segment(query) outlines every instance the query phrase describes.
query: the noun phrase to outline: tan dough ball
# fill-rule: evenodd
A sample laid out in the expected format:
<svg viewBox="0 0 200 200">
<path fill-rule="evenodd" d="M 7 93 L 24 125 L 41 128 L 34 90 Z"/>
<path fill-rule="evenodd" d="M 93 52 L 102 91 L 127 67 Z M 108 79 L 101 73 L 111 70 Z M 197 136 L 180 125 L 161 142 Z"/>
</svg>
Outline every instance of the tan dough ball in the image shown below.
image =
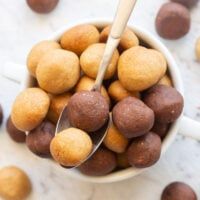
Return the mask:
<svg viewBox="0 0 200 200">
<path fill-rule="evenodd" d="M 163 85 L 170 86 L 172 87 L 172 85 L 173 87 L 172 82 L 169 76 L 168 75 L 164 75 L 158 83 L 159 84 Z"/>
<path fill-rule="evenodd" d="M 123 153 L 125 151 L 129 141 L 112 123 L 108 130 L 107 134 L 103 142 L 106 147 L 112 151 L 116 152 L 117 153 Z"/>
<path fill-rule="evenodd" d="M 84 73 L 88 76 L 92 78 L 96 78 L 101 60 L 104 52 L 105 46 L 105 44 L 103 43 L 97 43 L 89 46 L 82 54 L 80 58 L 80 61 L 81 67 Z M 104 79 L 109 79 L 115 74 L 117 66 L 117 64 L 119 56 L 118 50 L 117 49 L 115 50 L 110 63 L 106 71 Z"/>
<path fill-rule="evenodd" d="M 164 57 L 161 53 L 156 50 L 150 49 L 146 49 L 148 48 L 137 46 L 139 47 L 133 47 L 127 50 L 120 56 L 118 64 L 118 76 L 120 81 L 125 88 L 130 91 L 142 91 L 152 86 L 160 80 L 164 75 L 166 71 L 167 67 L 166 59 Z"/>
<path fill-rule="evenodd" d="M 51 99 L 49 110 L 47 116 L 48 119 L 55 124 L 56 124 L 63 109 L 66 104 L 67 106 L 67 104 L 69 100 L 72 95 L 72 94 L 68 92 L 63 94 L 57 95 L 53 95 L 49 98 Z"/>
<path fill-rule="evenodd" d="M 16 127 L 18 129 L 22 131 L 29 131 L 33 129 L 39 125 L 43 120 L 45 118 L 49 108 L 50 102 L 49 96 L 41 89 L 37 88 L 28 88 L 20 93 L 16 98 L 13 104 L 11 114 L 11 118 L 13 123 Z"/>
<path fill-rule="evenodd" d="M 44 56 L 43 56 L 38 65 L 36 72 L 36 76 L 40 87 L 48 92 L 52 93 L 53 94 L 60 94 L 69 90 L 74 87 L 78 80 L 80 76 L 80 71 L 79 60 L 76 54 L 72 52 L 64 50 L 58 49 L 60 50 L 55 50 L 51 51 Z"/>
<path fill-rule="evenodd" d="M 40 60 L 44 55 L 50 51 L 55 49 L 59 49 L 61 48 L 59 44 L 58 43 L 54 41 L 46 40 L 47 41 L 42 41 L 37 44 L 33 47 L 28 55 L 27 60 L 27 66 L 29 71 L 31 75 L 35 77 L 36 75 L 36 69 L 38 64 Z"/>
<path fill-rule="evenodd" d="M 200 61 L 200 37 L 199 37 L 196 42 L 196 56 L 198 61 Z"/>
<path fill-rule="evenodd" d="M 140 98 L 140 93 L 138 92 L 130 92 L 123 87 L 119 80 L 116 81 L 113 82 L 113 84 L 112 82 L 108 89 L 108 94 L 109 92 L 110 97 L 116 101 L 120 101 L 125 98 L 129 96 L 133 96 L 139 98 Z"/>
<path fill-rule="evenodd" d="M 120 168 L 126 168 L 130 167 L 130 165 L 128 161 L 128 159 L 126 153 L 126 152 L 122 153 L 117 154 L 117 166 Z"/>
<path fill-rule="evenodd" d="M 88 24 L 82 24 L 84 25 L 80 25 L 73 27 L 65 32 L 62 36 L 60 41 L 62 48 L 72 51 L 78 55 L 80 56 L 83 51 L 90 45 L 99 42 L 99 32 L 95 26 Z"/>
<path fill-rule="evenodd" d="M 131 29 L 127 27 L 121 37 L 120 43 L 119 45 L 120 49 L 121 49 L 125 50 L 130 48 L 134 46 L 138 46 L 139 44 L 139 40 L 135 34 Z M 100 42 L 106 42 L 111 29 L 111 26 L 108 26 L 104 28 L 100 34 Z"/>
<path fill-rule="evenodd" d="M 92 142 L 88 134 L 85 132 L 79 129 L 75 128 L 69 128 L 57 134 L 53 139 L 50 146 L 50 150 L 53 157 L 57 162 L 64 166 L 74 166 L 78 164 L 85 159 L 86 159 L 92 150 L 92 146 L 93 146 Z"/>
<path fill-rule="evenodd" d="M 95 80 L 90 78 L 86 76 L 83 76 L 79 81 L 77 85 L 76 86 L 75 90 L 76 92 L 85 91 L 83 90 L 89 91 L 93 88 L 95 81 Z M 104 86 L 101 87 L 101 91 L 102 97 L 103 95 L 106 99 L 109 105 L 110 105 L 111 101 L 110 103 L 110 98 Z"/>
<path fill-rule="evenodd" d="M 29 179 L 26 173 L 19 168 L 14 166 L 9 166 L 2 168 L 0 171 L 0 196 L 4 198 L 6 200 L 23 200 L 28 196 L 31 191 L 31 184 Z"/>
</svg>

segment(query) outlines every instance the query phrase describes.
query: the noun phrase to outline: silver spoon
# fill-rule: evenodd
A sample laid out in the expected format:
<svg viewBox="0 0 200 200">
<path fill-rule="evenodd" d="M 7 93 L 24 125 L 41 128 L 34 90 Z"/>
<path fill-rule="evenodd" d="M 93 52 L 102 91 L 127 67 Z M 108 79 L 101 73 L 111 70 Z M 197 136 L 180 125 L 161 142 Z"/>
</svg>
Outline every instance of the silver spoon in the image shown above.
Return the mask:
<svg viewBox="0 0 200 200">
<path fill-rule="evenodd" d="M 113 54 L 119 43 L 121 35 L 122 35 L 129 19 L 133 9 L 136 2 L 136 0 L 120 0 L 116 14 L 112 26 L 106 45 L 103 57 L 100 64 L 96 80 L 93 89 L 90 91 L 96 91 L 100 92 L 100 90 L 106 70 L 109 64 Z M 68 167 L 65 168 L 75 168 L 77 167 L 90 158 L 95 152 L 101 144 L 105 137 L 111 120 L 111 115 L 109 115 L 109 118 L 103 127 L 99 130 L 93 134 L 90 135 L 93 143 L 93 147 L 92 151 L 88 156 L 86 159 L 82 160 L 76 166 Z M 67 112 L 67 105 L 66 105 L 63 110 L 59 117 L 56 128 L 56 134 L 70 127 L 72 127 L 71 126 L 68 119 Z"/>
</svg>

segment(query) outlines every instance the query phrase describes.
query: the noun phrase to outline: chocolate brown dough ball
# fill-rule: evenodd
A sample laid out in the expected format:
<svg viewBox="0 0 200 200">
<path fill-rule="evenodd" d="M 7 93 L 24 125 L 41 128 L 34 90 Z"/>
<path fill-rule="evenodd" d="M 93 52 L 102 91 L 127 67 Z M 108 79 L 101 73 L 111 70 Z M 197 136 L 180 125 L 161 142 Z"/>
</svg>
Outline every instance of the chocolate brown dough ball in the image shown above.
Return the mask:
<svg viewBox="0 0 200 200">
<path fill-rule="evenodd" d="M 13 104 L 11 114 L 11 118 L 13 123 L 16 127 L 18 129 L 25 132 L 25 131 L 29 131 L 33 129 L 39 125 L 43 120 L 45 118 L 49 108 L 50 102 L 49 96 L 42 90 L 38 88 L 28 88 L 21 92 L 16 98 Z"/>
<path fill-rule="evenodd" d="M 136 46 L 138 47 L 133 47 L 123 52 L 120 57 L 118 63 L 118 76 L 120 81 L 124 88 L 125 88 L 129 91 L 142 91 L 152 86 L 158 82 L 164 75 L 166 71 L 167 67 L 167 63 L 165 58 L 161 53 L 156 50 L 150 49 L 144 48 L 146 47 Z"/>
<path fill-rule="evenodd" d="M 197 61 L 200 61 L 200 37 L 199 37 L 196 42 L 195 52 L 196 54 Z"/>
<path fill-rule="evenodd" d="M 172 82 L 169 76 L 167 75 L 165 75 L 165 77 L 164 75 L 158 83 L 159 84 L 169 86 L 173 86 Z"/>
<path fill-rule="evenodd" d="M 82 92 L 75 93 L 70 99 L 68 103 L 68 116 L 70 124 L 74 127 L 78 128 L 87 132 L 92 132 L 96 131 L 102 127 L 104 125 L 108 118 L 109 114 L 109 108 L 108 104 L 106 100 L 99 92 L 87 91 L 80 91 Z"/>
<path fill-rule="evenodd" d="M 51 95 L 50 97 L 50 101 L 51 99 L 49 110 L 47 116 L 48 119 L 55 124 L 56 124 L 63 109 L 67 104 L 69 100 L 72 95 L 72 94 L 68 92 L 63 94 L 57 95 Z"/>
<path fill-rule="evenodd" d="M 111 124 L 109 128 L 108 127 L 107 135 L 105 137 L 103 142 L 106 147 L 112 151 L 117 153 L 121 153 L 125 151 L 129 141 L 128 140 L 114 125 L 115 124 Z"/>
<path fill-rule="evenodd" d="M 84 73 L 88 76 L 95 79 L 97 75 L 101 60 L 103 56 L 106 44 L 102 43 L 97 43 L 89 46 L 82 54 L 80 58 L 80 61 L 81 67 Z M 119 56 L 118 50 L 116 49 L 107 68 L 104 78 L 105 79 L 110 79 L 115 73 L 117 68 L 117 64 Z"/>
<path fill-rule="evenodd" d="M 160 9 L 157 15 L 155 25 L 156 25 L 156 29 L 159 35 L 164 38 L 169 39 L 178 39 L 184 36 L 189 32 L 190 28 L 191 21 L 190 18 L 190 14 L 187 8 L 180 4 L 171 2 L 163 5 Z"/>
<path fill-rule="evenodd" d="M 48 92 L 52 93 L 53 94 L 60 94 L 68 91 L 75 86 L 79 79 L 80 75 L 80 71 L 79 60 L 78 56 L 74 53 L 69 51 L 58 49 L 57 50 L 53 50 L 43 56 L 38 65 L 36 72 L 36 76 L 40 87 Z"/>
<path fill-rule="evenodd" d="M 0 169 L 0 196 L 4 198 L 6 200 L 25 200 L 28 195 L 30 194 L 31 190 L 31 184 L 29 179 L 27 175 L 24 171 L 17 167 L 13 166 L 8 166 Z"/>
<path fill-rule="evenodd" d="M 10 116 L 7 120 L 6 124 L 6 128 L 9 135 L 15 142 L 21 143 L 25 142 L 26 137 L 25 132 L 18 130 L 13 123 L 11 119 L 11 118 Z"/>
<path fill-rule="evenodd" d="M 50 122 L 46 121 L 44 121 L 36 128 L 30 131 L 26 138 L 26 144 L 31 151 L 35 154 L 39 156 L 45 157 L 50 156 L 50 144 L 55 134 L 55 125 Z"/>
<path fill-rule="evenodd" d="M 79 168 L 80 171 L 84 174 L 91 176 L 102 176 L 107 174 L 111 172 L 115 169 L 117 163 L 116 162 L 116 157 L 114 153 L 104 148 L 100 147 L 92 156 L 91 158 L 82 164 Z"/>
<path fill-rule="evenodd" d="M 0 106 L 0 126 L 2 124 L 3 118 L 3 110 L 1 104 Z"/>
<path fill-rule="evenodd" d="M 120 49 L 125 50 L 130 48 L 134 46 L 138 46 L 139 44 L 139 40 L 137 36 L 135 34 L 131 29 L 127 27 L 122 35 L 120 40 L 119 47 Z M 104 28 L 100 34 L 100 42 L 102 42 L 106 43 L 107 39 L 111 29 L 111 26 L 108 26 Z"/>
<path fill-rule="evenodd" d="M 90 91 L 93 87 L 95 83 L 95 80 L 90 78 L 86 76 L 83 76 L 79 81 L 77 85 L 76 86 L 75 91 L 78 92 L 83 91 L 87 90 L 85 91 Z M 109 105 L 111 104 L 109 95 L 108 94 L 104 86 L 101 87 L 101 92 L 102 96 L 104 96 L 107 101 Z"/>
<path fill-rule="evenodd" d="M 164 124 L 156 122 L 155 121 L 153 128 L 150 130 L 160 136 L 162 140 L 165 136 L 166 136 L 169 128 L 169 124 Z"/>
<path fill-rule="evenodd" d="M 124 169 L 130 167 L 130 164 L 129 164 L 126 152 L 118 154 L 117 155 L 117 165 L 119 168 L 123 168 Z"/>
<path fill-rule="evenodd" d="M 187 7 L 187 8 L 191 8 L 195 6 L 198 2 L 198 0 L 172 0 L 170 1 L 175 2 L 183 5 Z"/>
<path fill-rule="evenodd" d="M 188 185 L 182 182 L 174 182 L 170 184 L 169 184 L 164 190 L 161 197 L 161 200 L 197 200 L 197 197 L 195 191 Z"/>
<path fill-rule="evenodd" d="M 127 155 L 129 163 L 129 164 L 138 168 L 143 168 L 151 166 L 157 162 L 159 160 L 161 152 L 161 141 L 160 137 L 156 134 L 152 132 L 150 132 L 146 134 L 133 140 L 127 151 Z"/>
<path fill-rule="evenodd" d="M 52 11 L 56 6 L 59 0 L 27 0 L 27 3 L 32 10 L 36 12 L 41 14 L 44 13 L 48 13 Z"/>
<path fill-rule="evenodd" d="M 35 77 L 36 75 L 36 69 L 39 62 L 44 55 L 50 51 L 55 49 L 59 49 L 61 48 L 59 44 L 57 42 L 49 40 L 45 40 L 47 41 L 42 41 L 36 44 L 31 50 L 28 55 L 27 60 L 27 66 L 29 71 L 31 75 Z"/>
<path fill-rule="evenodd" d="M 115 80 L 117 81 L 112 82 L 109 87 L 108 90 L 108 92 L 112 99 L 113 99 L 117 102 L 120 101 L 125 98 L 130 96 L 140 98 L 140 93 L 138 92 L 130 92 L 124 88 L 122 84 L 121 84 L 119 80 Z"/>
<path fill-rule="evenodd" d="M 152 110 L 148 107 L 140 100 L 134 97 L 127 97 L 115 105 L 113 109 L 112 115 L 114 124 L 124 136 L 128 138 L 132 138 L 140 136 L 146 133 L 153 127 L 154 121 L 154 114 Z"/>
<path fill-rule="evenodd" d="M 184 104 L 182 95 L 174 88 L 163 85 L 156 85 L 147 91 L 144 95 L 144 100 L 143 98 L 144 103 L 154 111 L 155 117 L 156 122 L 163 123 L 171 123 L 175 121 L 181 114 L 183 109 L 183 104 Z"/>
<path fill-rule="evenodd" d="M 81 25 L 75 26 L 68 30 L 62 35 L 60 43 L 61 43 L 62 48 L 72 51 L 78 55 L 79 57 L 85 49 L 92 44 L 100 42 L 99 41 L 99 32 L 95 26 L 93 25 L 87 24 L 83 24 Z"/>
<path fill-rule="evenodd" d="M 57 162 L 64 166 L 75 166 L 81 162 L 85 160 L 92 150 L 92 142 L 88 134 L 85 132 L 79 129 L 75 128 L 69 128 L 57 134 L 56 135 L 53 139 L 50 146 L 50 150 L 53 157 Z"/>
</svg>

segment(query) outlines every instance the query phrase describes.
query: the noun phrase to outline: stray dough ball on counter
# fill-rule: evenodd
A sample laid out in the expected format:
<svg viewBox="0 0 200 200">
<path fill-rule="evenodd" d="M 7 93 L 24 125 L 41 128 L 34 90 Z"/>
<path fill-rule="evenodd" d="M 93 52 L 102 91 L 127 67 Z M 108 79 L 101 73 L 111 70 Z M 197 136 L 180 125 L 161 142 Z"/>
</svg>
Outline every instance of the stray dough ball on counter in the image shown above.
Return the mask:
<svg viewBox="0 0 200 200">
<path fill-rule="evenodd" d="M 148 107 L 140 100 L 134 97 L 127 97 L 121 101 L 116 104 L 113 109 L 112 115 L 114 124 L 124 136 L 128 138 L 132 138 L 137 137 L 143 135 L 149 131 L 153 126 L 154 122 L 154 114 L 152 110 Z"/>
<path fill-rule="evenodd" d="M 140 137 L 134 139 L 129 147 L 127 151 L 127 153 L 129 164 L 135 167 L 139 168 L 143 168 L 151 166 L 157 162 L 159 160 L 161 152 L 161 141 L 160 137 L 156 134 L 152 132 L 150 132 Z"/>
<path fill-rule="evenodd" d="M 84 73 L 88 76 L 95 79 L 97 75 L 100 63 L 103 56 L 104 51 L 106 44 L 102 43 L 95 43 L 97 44 L 90 45 L 82 54 L 80 58 L 80 61 L 81 67 Z M 104 79 L 110 79 L 115 73 L 117 68 L 117 64 L 119 56 L 118 50 L 116 49 L 109 64 L 105 74 Z"/>
<path fill-rule="evenodd" d="M 61 48 L 59 44 L 57 42 L 49 40 L 45 40 L 47 41 L 42 41 L 37 44 L 33 47 L 28 55 L 27 60 L 27 66 L 29 71 L 31 75 L 35 77 L 36 75 L 36 69 L 38 65 L 39 62 L 44 55 L 50 51 L 55 49 L 59 49 Z"/>
<path fill-rule="evenodd" d="M 28 195 L 30 194 L 31 190 L 31 183 L 27 175 L 24 171 L 17 167 L 13 166 L 8 166 L 0 169 L 0 196 L 7 200 L 25 200 Z"/>
<path fill-rule="evenodd" d="M 85 91 L 90 91 L 93 87 L 95 83 L 95 80 L 86 76 L 85 76 L 81 77 L 81 78 L 76 86 L 75 91 L 78 92 L 83 91 L 87 90 Z M 104 96 L 110 106 L 111 101 L 110 103 L 110 98 L 104 86 L 101 86 L 101 92 L 102 96 Z"/>
<path fill-rule="evenodd" d="M 70 124 L 74 127 L 78 128 L 87 132 L 94 132 L 100 129 L 106 122 L 109 116 L 109 106 L 106 100 L 99 92 L 89 91 L 80 91 L 82 92 L 75 93 L 70 99 L 68 103 L 68 117 Z"/>
<path fill-rule="evenodd" d="M 89 46 L 92 44 L 100 42 L 99 41 L 99 32 L 95 26 L 94 25 L 86 24 L 81 24 L 83 25 L 78 25 L 68 30 L 62 35 L 60 43 L 61 43 L 62 48 L 66 49 L 67 50 L 72 51 L 78 55 L 79 57 L 83 51 Z"/>
<path fill-rule="evenodd" d="M 50 146 L 50 150 L 53 157 L 57 162 L 64 166 L 75 166 L 81 162 L 81 161 L 85 160 L 92 150 L 93 145 L 89 135 L 85 132 L 79 129 L 75 128 L 69 128 L 57 134 L 56 135 L 53 139 Z"/>
<path fill-rule="evenodd" d="M 118 63 L 118 76 L 121 83 L 127 90 L 132 91 L 142 91 L 152 86 L 158 82 L 164 75 L 166 71 L 167 67 L 167 65 L 166 61 L 164 57 L 161 53 L 156 50 L 150 49 L 148 49 L 144 47 L 139 46 L 137 47 L 133 47 L 123 52 L 120 57 Z"/>
<path fill-rule="evenodd" d="M 120 133 L 118 129 L 117 129 L 112 123 L 108 129 L 107 134 L 105 137 L 103 142 L 106 147 L 112 151 L 116 152 L 117 153 L 121 153 L 125 151 L 129 141 L 128 140 L 122 133 Z"/>
<path fill-rule="evenodd" d="M 56 50 L 51 51 L 44 56 L 43 56 L 38 65 L 36 72 L 36 77 L 38 81 L 40 87 L 50 93 L 55 94 L 60 94 L 68 91 L 75 86 L 79 79 L 80 75 L 80 71 L 79 60 L 78 56 L 74 53 L 69 51 L 58 49 Z"/>
<path fill-rule="evenodd" d="M 67 104 L 69 100 L 72 95 L 71 93 L 67 92 L 68 93 L 64 93 L 59 95 L 51 95 L 50 97 L 50 101 L 51 99 L 49 110 L 47 116 L 48 119 L 55 124 L 56 124 L 63 109 Z"/>
<path fill-rule="evenodd" d="M 130 92 L 124 88 L 122 84 L 121 84 L 119 80 L 115 80 L 117 81 L 112 82 L 109 87 L 108 90 L 108 92 L 111 98 L 114 99 L 117 103 L 117 101 L 121 101 L 123 99 L 130 96 L 140 98 L 140 93 L 138 92 Z"/>
<path fill-rule="evenodd" d="M 25 142 L 26 137 L 25 132 L 18 130 L 13 123 L 11 119 L 11 118 L 10 116 L 7 120 L 6 124 L 6 128 L 9 135 L 15 142 L 21 143 Z"/>
<path fill-rule="evenodd" d="M 181 182 L 174 182 L 166 186 L 166 187 L 163 192 L 161 198 L 161 200 L 197 200 L 197 196 L 195 192 L 190 186 L 185 183 Z"/>
<path fill-rule="evenodd" d="M 182 96 L 175 88 L 163 85 L 156 85 L 145 92 L 143 100 L 145 104 L 149 107 L 154 111 L 155 117 L 156 122 L 163 123 L 167 124 L 168 123 L 174 122 L 181 114 L 183 109 L 184 101 Z"/>
<path fill-rule="evenodd" d="M 82 164 L 81 165 L 79 168 L 80 171 L 84 174 L 92 176 L 100 176 L 105 175 L 111 172 L 115 169 L 117 164 L 116 162 L 116 158 L 115 154 L 111 151 L 107 149 L 100 147 L 91 157 L 91 158 Z"/>
<path fill-rule="evenodd" d="M 42 157 L 49 157 L 50 155 L 50 144 L 55 134 L 55 125 L 50 122 L 46 121 L 44 121 L 37 127 L 29 132 L 26 138 L 26 144 L 31 151 L 35 154 Z"/>
<path fill-rule="evenodd" d="M 195 48 L 196 52 L 196 56 L 198 61 L 200 61 L 200 37 L 199 37 L 196 42 L 196 50 Z"/>
<path fill-rule="evenodd" d="M 33 129 L 39 125 L 43 120 L 45 118 L 49 108 L 50 102 L 49 96 L 42 90 L 38 88 L 28 88 L 21 92 L 16 98 L 13 104 L 11 114 L 11 118 L 13 123 L 16 127 L 18 129 L 22 131 L 29 131 Z"/>
<path fill-rule="evenodd" d="M 139 44 L 139 40 L 135 34 L 130 28 L 126 27 L 125 31 L 124 32 L 121 37 L 120 41 L 119 46 L 120 49 L 125 50 L 130 48 L 134 46 L 138 46 Z M 111 26 L 108 26 L 104 28 L 100 34 L 100 42 L 102 42 L 106 43 L 107 39 L 111 29 Z"/>
</svg>

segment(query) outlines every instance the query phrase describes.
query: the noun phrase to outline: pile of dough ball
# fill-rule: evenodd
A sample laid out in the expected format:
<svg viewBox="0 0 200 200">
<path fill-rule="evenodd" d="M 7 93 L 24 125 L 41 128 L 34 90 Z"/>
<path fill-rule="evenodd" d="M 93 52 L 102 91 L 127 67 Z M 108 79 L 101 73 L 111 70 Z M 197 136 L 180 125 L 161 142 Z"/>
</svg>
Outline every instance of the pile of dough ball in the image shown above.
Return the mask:
<svg viewBox="0 0 200 200">
<path fill-rule="evenodd" d="M 165 57 L 158 51 L 139 44 L 144 44 L 130 28 L 126 28 L 118 47 L 115 51 L 106 72 L 100 92 L 92 92 L 101 59 L 105 48 L 105 44 L 110 30 L 110 26 L 101 29 L 89 24 L 82 24 L 67 30 L 58 41 L 43 41 L 35 45 L 31 50 L 27 59 L 27 66 L 30 74 L 37 84 L 24 90 L 17 96 L 12 108 L 11 116 L 8 122 L 7 128 L 10 136 L 17 142 L 25 141 L 28 148 L 36 155 L 53 159 L 62 166 L 67 167 L 75 166 L 86 159 L 93 149 L 91 135 L 97 133 L 107 121 L 110 113 L 112 120 L 103 143 L 90 159 L 80 165 L 78 169 L 83 173 L 92 176 L 102 176 L 117 170 L 125 169 L 131 166 L 139 168 L 149 167 L 158 161 L 160 156 L 162 143 L 172 123 L 180 116 L 183 106 L 183 97 L 174 87 L 168 71 Z M 55 127 L 64 105 L 68 105 L 68 117 L 71 127 L 55 135 Z M 20 137 L 15 137 L 19 133 Z"/>
</svg>

